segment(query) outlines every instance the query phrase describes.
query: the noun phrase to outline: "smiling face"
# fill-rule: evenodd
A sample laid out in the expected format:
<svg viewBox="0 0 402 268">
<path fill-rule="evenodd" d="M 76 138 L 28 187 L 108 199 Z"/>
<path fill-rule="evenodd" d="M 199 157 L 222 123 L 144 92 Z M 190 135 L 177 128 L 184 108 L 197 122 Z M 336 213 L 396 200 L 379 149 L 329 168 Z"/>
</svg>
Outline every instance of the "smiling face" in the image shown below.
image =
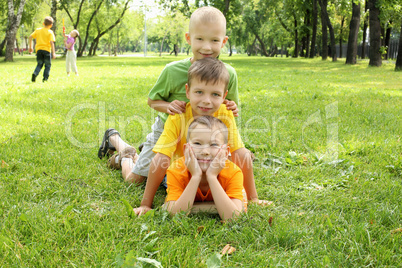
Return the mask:
<svg viewBox="0 0 402 268">
<path fill-rule="evenodd" d="M 217 58 L 219 55 L 222 48 L 227 42 L 228 38 L 225 34 L 225 26 L 219 21 L 215 23 L 209 22 L 203 23 L 199 22 L 191 26 L 189 33 L 186 33 L 186 39 L 188 43 L 191 47 L 193 54 L 191 61 L 193 63 L 197 60 L 207 57 L 212 57 Z"/>
<path fill-rule="evenodd" d="M 193 149 L 194 154 L 203 173 L 205 173 L 208 169 L 212 161 L 220 150 L 228 150 L 227 142 L 225 144 L 225 137 L 221 129 L 217 127 L 212 127 L 212 129 L 205 125 L 199 124 L 192 129 L 187 141 L 189 146 Z"/>
<path fill-rule="evenodd" d="M 198 78 L 194 78 L 191 82 L 191 88 L 186 83 L 186 95 L 190 102 L 192 109 L 193 117 L 204 115 L 212 115 L 218 110 L 220 106 L 223 102 L 227 94 L 225 91 L 226 84 L 222 81 L 218 81 L 215 83 L 209 82 L 211 83 L 201 82 Z"/>
</svg>

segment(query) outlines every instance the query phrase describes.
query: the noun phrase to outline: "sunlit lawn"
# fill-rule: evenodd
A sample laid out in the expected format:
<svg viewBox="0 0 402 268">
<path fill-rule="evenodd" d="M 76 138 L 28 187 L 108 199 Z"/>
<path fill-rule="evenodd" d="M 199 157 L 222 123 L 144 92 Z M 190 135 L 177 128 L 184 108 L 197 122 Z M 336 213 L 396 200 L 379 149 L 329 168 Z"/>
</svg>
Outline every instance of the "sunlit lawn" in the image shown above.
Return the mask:
<svg viewBox="0 0 402 268">
<path fill-rule="evenodd" d="M 233 66 L 238 72 L 241 115 L 238 122 L 245 145 L 255 153 L 254 172 L 260 198 L 274 201 L 275 206 L 266 208 L 250 206 L 249 211 L 238 220 L 223 224 L 217 216 L 206 215 L 170 217 L 160 209 L 166 192 L 160 187 L 154 202 L 155 210 L 140 218 L 130 219 L 121 200 L 127 200 L 132 207 L 140 205 L 144 187 L 124 183 L 119 172 L 107 169 L 105 160 L 97 159 L 97 150 L 105 129 L 113 127 L 119 130 L 125 140 L 138 147 L 150 130 L 156 113 L 147 106 L 147 95 L 166 63 L 186 57 L 102 57 L 77 59 L 80 76 L 66 77 L 63 58 L 53 61 L 49 82 L 42 83 L 42 72 L 34 84 L 29 81 L 36 64 L 33 56 L 16 57 L 15 63 L 0 62 L 0 267 L 44 267 L 127 266 L 200 267 L 219 265 L 226 267 L 263 267 L 282 266 L 289 267 L 402 266 L 402 73 L 393 72 L 394 65 L 385 63 L 381 68 L 368 68 L 368 61 L 361 61 L 355 66 L 346 66 L 342 58 L 337 63 L 301 59 L 235 56 L 220 58 Z M 227 243 L 236 248 L 234 254 L 222 256 L 218 254 Z"/>
</svg>

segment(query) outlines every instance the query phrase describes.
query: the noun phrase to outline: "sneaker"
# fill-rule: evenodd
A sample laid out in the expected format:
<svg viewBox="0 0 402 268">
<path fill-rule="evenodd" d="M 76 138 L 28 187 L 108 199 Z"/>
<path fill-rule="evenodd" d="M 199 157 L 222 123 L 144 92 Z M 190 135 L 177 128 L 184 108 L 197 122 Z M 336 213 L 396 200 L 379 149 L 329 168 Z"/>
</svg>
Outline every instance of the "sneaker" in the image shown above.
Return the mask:
<svg viewBox="0 0 402 268">
<path fill-rule="evenodd" d="M 49 80 L 44 78 L 42 81 L 43 83 L 48 81 Z"/>
<path fill-rule="evenodd" d="M 138 150 L 139 148 L 139 152 L 141 152 L 145 144 L 145 142 L 140 144 Z"/>
<path fill-rule="evenodd" d="M 114 146 L 109 143 L 109 139 L 112 135 L 116 134 L 120 136 L 119 132 L 116 130 L 112 128 L 106 130 L 101 144 L 98 151 L 98 156 L 101 160 L 104 156 L 112 155 L 116 150 Z"/>
<path fill-rule="evenodd" d="M 36 76 L 37 75 L 33 74 L 32 75 L 31 81 L 34 82 L 36 81 Z"/>
<path fill-rule="evenodd" d="M 127 147 L 120 152 L 120 153 L 112 155 L 108 160 L 107 165 L 109 168 L 118 170 L 121 169 L 121 162 L 122 158 L 130 158 L 134 159 L 136 154 L 136 152 L 135 148 L 131 147 Z M 117 163 L 116 162 L 116 157 L 119 156 Z"/>
</svg>

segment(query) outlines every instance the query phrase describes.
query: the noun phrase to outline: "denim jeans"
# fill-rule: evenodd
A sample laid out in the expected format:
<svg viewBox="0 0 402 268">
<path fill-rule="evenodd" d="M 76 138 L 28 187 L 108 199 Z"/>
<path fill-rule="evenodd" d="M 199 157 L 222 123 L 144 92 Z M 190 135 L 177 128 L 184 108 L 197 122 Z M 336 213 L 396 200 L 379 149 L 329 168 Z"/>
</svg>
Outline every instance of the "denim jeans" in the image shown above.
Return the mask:
<svg viewBox="0 0 402 268">
<path fill-rule="evenodd" d="M 38 76 L 43 66 L 44 63 L 45 65 L 45 67 L 43 75 L 43 80 L 47 80 L 49 76 L 51 65 L 51 53 L 47 51 L 43 50 L 38 50 L 36 54 L 37 56 L 37 65 L 34 72 L 35 76 Z"/>
</svg>

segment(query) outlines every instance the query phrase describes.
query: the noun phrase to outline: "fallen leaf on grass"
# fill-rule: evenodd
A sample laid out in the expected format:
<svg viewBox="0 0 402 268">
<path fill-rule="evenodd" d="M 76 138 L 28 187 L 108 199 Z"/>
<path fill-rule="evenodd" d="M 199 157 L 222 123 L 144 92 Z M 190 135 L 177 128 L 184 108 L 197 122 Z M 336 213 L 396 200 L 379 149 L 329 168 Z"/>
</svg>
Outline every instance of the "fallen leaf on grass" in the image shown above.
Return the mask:
<svg viewBox="0 0 402 268">
<path fill-rule="evenodd" d="M 223 255 L 227 254 L 229 255 L 236 251 L 237 250 L 233 247 L 229 245 L 231 244 L 227 244 L 222 250 L 221 254 Z"/>
<path fill-rule="evenodd" d="M 270 217 L 268 221 L 270 227 L 272 227 L 273 219 L 273 217 Z"/>
<path fill-rule="evenodd" d="M 4 160 L 2 160 L 1 167 L 1 168 L 5 168 L 9 166 Z"/>
<path fill-rule="evenodd" d="M 402 228 L 396 228 L 398 229 L 391 230 L 391 234 L 402 233 Z"/>
<path fill-rule="evenodd" d="M 198 233 L 203 231 L 205 227 L 203 226 L 199 226 L 197 229 L 197 231 Z"/>
</svg>

